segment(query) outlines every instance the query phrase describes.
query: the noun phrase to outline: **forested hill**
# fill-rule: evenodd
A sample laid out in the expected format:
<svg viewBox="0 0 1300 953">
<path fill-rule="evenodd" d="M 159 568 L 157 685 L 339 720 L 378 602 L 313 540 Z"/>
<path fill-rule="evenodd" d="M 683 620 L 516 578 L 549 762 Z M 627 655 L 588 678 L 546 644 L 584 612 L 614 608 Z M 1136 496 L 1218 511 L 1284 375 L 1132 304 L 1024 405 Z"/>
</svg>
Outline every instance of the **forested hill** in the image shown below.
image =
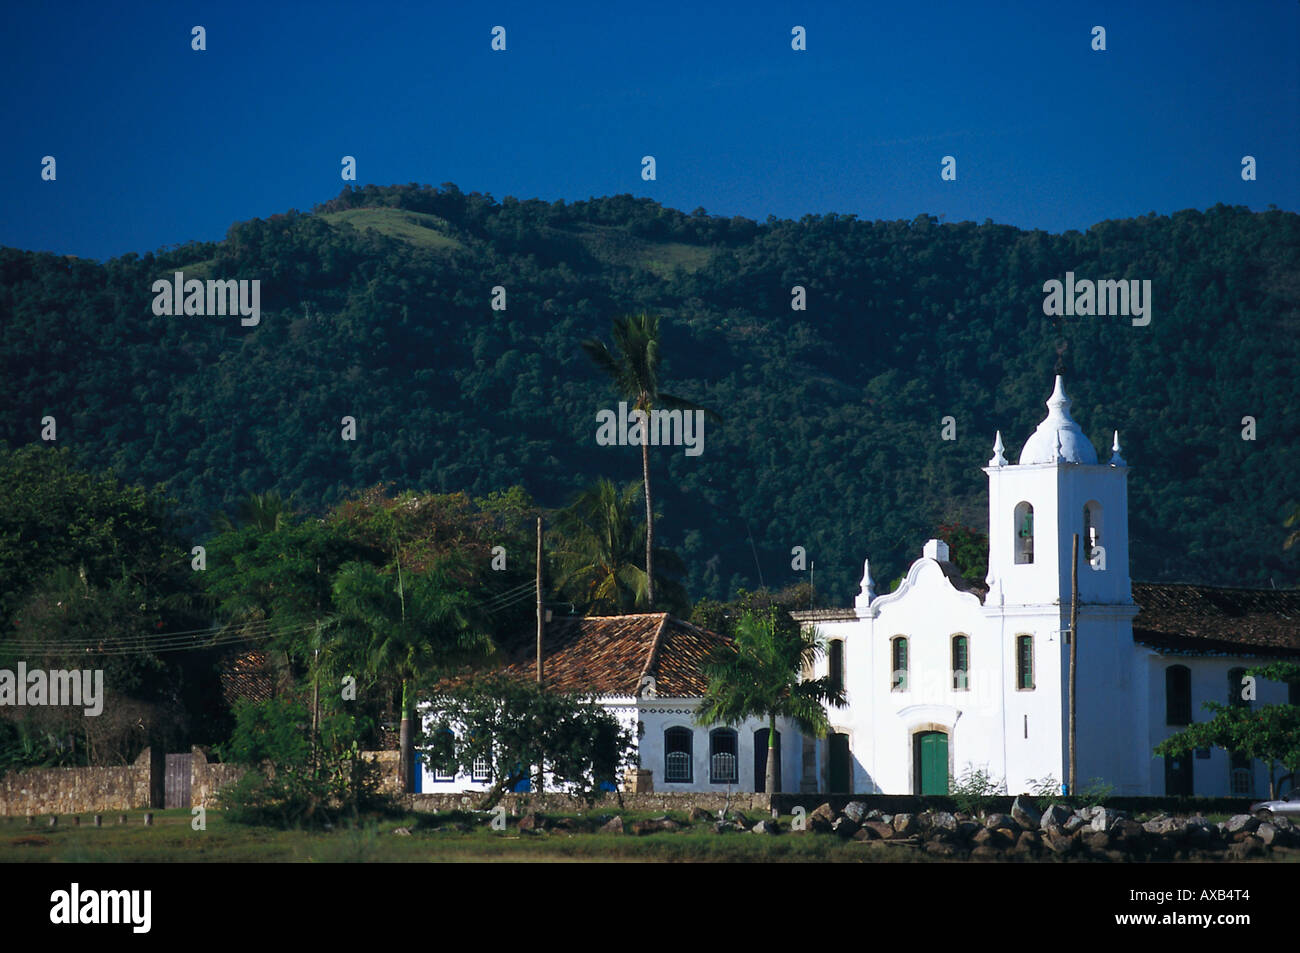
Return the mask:
<svg viewBox="0 0 1300 953">
<path fill-rule="evenodd" d="M 991 224 L 863 221 L 837 214 L 762 222 L 675 211 L 630 195 L 556 204 L 463 194 L 453 186 L 345 189 L 309 215 L 295 212 L 233 225 L 225 239 L 99 263 L 11 249 L 0 249 L 0 439 L 13 446 L 39 441 L 42 416 L 57 418 L 57 446 L 73 447 L 83 464 L 138 482 L 163 482 L 199 534 L 215 511 L 249 492 L 276 489 L 311 510 L 380 480 L 420 490 L 487 492 L 521 483 L 544 505 L 560 505 L 597 476 L 640 479 L 637 448 L 596 446 L 596 412 L 618 399 L 578 347 L 584 337 L 609 339 L 611 317 L 645 308 L 663 317 L 665 389 L 709 406 L 725 419 L 707 423 L 702 455 L 654 447 L 652 463 L 663 542 L 683 554 L 693 597 L 792 582 L 791 547 L 806 547 L 821 604 L 850 600 L 868 554 L 882 586 L 906 568 L 939 522 L 954 519 L 986 529 L 986 463 L 999 428 L 1012 461 L 1046 409 L 1059 342 L 1065 341 L 1073 414 L 1105 460 L 1116 428 L 1129 464 L 1134 578 L 1236 585 L 1295 586 L 1300 548 L 1283 551 L 1283 522 L 1300 497 L 1300 388 L 1296 373 L 1300 318 L 1300 215 L 1229 207 L 1100 223 L 1086 232 L 1057 235 Z M 261 324 L 243 328 L 238 317 L 154 316 L 152 282 L 178 271 L 188 278 L 261 279 Z M 1154 296 L 1151 324 L 1136 328 L 1127 316 L 1045 318 L 1043 282 L 1076 277 L 1150 279 Z M 344 415 L 357 418 L 357 441 L 339 439 Z M 807 310 L 791 310 L 793 285 L 806 288 Z M 493 286 L 506 289 L 506 311 L 490 308 Z M 1244 416 L 1257 420 L 1257 440 L 1242 440 Z M 940 439 L 944 416 L 955 418 L 955 440 Z"/>
</svg>

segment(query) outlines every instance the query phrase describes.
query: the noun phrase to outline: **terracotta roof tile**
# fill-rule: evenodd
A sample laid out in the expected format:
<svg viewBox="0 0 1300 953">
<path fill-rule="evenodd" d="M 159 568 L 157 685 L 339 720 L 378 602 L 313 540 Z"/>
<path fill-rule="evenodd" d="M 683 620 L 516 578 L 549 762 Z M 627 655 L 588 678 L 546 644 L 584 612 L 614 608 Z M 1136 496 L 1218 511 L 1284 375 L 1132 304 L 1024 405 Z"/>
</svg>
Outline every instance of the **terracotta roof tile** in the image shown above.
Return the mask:
<svg viewBox="0 0 1300 953">
<path fill-rule="evenodd" d="M 1300 590 L 1250 589 L 1174 584 L 1136 583 L 1132 584 L 1133 599 L 1142 608 L 1133 623 L 1133 641 L 1164 651 L 1206 654 L 1259 655 L 1282 657 L 1300 657 Z"/>
<path fill-rule="evenodd" d="M 543 644 L 545 684 L 561 691 L 607 695 L 636 695 L 644 674 L 655 678 L 655 695 L 662 697 L 698 697 L 707 690 L 707 681 L 700 668 L 714 647 L 725 642 L 721 636 L 664 613 L 557 619 L 546 625 Z M 530 678 L 535 676 L 535 654 L 531 651 L 522 651 L 500 670 L 504 673 Z"/>
</svg>

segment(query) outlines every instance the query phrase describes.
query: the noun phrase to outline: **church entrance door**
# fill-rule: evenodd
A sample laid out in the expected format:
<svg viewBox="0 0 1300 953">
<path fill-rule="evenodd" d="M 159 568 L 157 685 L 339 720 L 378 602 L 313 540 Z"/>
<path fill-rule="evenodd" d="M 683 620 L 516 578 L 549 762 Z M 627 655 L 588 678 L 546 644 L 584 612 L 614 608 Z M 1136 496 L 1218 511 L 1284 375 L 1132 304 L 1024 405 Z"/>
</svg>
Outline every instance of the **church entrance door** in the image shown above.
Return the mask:
<svg viewBox="0 0 1300 953">
<path fill-rule="evenodd" d="M 948 735 L 940 731 L 925 731 L 917 733 L 914 737 L 914 767 L 915 793 L 919 795 L 945 795 L 949 794 L 948 759 Z"/>
</svg>

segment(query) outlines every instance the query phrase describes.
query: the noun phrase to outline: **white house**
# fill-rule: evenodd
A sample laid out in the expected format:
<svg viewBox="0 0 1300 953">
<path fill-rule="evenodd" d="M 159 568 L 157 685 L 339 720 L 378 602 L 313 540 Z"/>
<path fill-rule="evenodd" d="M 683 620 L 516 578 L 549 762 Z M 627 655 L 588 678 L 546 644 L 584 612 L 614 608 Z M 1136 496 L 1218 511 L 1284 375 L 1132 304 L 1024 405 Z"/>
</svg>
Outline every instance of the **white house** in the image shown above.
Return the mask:
<svg viewBox="0 0 1300 953">
<path fill-rule="evenodd" d="M 1233 589 L 1171 584 L 1131 584 L 1129 576 L 1127 470 L 1116 435 L 1105 463 L 1071 416 L 1061 377 L 1057 377 L 1045 419 L 1027 440 L 1016 465 L 1007 460 L 1000 432 L 985 470 L 989 483 L 989 565 L 984 585 L 970 585 L 951 562 L 945 542 L 930 540 L 895 592 L 877 595 L 866 563 L 856 604 L 847 610 L 807 610 L 793 615 L 823 633 L 829 647 L 815 674 L 842 680 L 849 704 L 828 711 L 834 731 L 825 739 L 803 737 L 793 725 L 778 721 L 780 791 L 946 794 L 950 780 L 981 769 L 1013 794 L 1059 785 L 1068 778 L 1068 701 L 1072 544 L 1079 536 L 1076 695 L 1078 784 L 1100 779 L 1122 795 L 1257 795 L 1267 790 L 1267 768 L 1210 749 L 1182 759 L 1157 759 L 1152 748 L 1186 724 L 1204 717 L 1204 700 L 1251 705 L 1300 700 L 1287 685 L 1258 680 L 1254 701 L 1242 697 L 1242 669 L 1276 658 L 1300 659 L 1300 591 Z M 596 693 L 635 734 L 643 773 L 639 783 L 658 791 L 763 790 L 767 727 L 755 721 L 735 728 L 697 726 L 693 717 L 707 685 L 699 666 L 720 637 L 661 613 L 618 617 L 558 620 L 545 630 L 546 682 L 564 690 Z M 442 776 L 423 768 L 421 791 L 481 790 L 486 778 Z M 511 666 L 527 677 L 530 659 Z"/>
</svg>

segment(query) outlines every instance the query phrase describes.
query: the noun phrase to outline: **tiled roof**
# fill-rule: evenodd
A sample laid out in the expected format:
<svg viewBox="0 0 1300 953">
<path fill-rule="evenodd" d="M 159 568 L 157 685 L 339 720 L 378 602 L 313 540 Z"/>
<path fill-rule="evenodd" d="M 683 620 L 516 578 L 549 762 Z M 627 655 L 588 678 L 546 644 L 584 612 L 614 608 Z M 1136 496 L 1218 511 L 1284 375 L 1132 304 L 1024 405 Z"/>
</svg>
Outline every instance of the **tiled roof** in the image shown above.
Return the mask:
<svg viewBox="0 0 1300 953">
<path fill-rule="evenodd" d="M 700 669 L 714 647 L 726 643 L 722 637 L 664 613 L 601 617 L 570 617 L 554 619 L 545 628 L 543 645 L 545 685 L 563 692 L 635 696 L 644 676 L 655 678 L 655 694 L 660 697 L 699 697 L 706 692 L 708 681 Z M 535 652 L 525 650 L 502 669 L 502 673 L 535 678 Z"/>
<path fill-rule="evenodd" d="M 260 650 L 249 650 L 228 659 L 220 674 L 223 695 L 228 706 L 233 706 L 237 700 L 262 701 L 272 698 L 274 692 L 274 678 L 269 668 L 266 654 Z"/>
<path fill-rule="evenodd" d="M 1164 651 L 1203 654 L 1256 655 L 1283 657 L 1300 657 L 1300 590 L 1222 588 L 1196 585 L 1136 583 L 1132 584 L 1133 598 L 1141 610 L 1133 623 L 1133 641 Z"/>
</svg>

